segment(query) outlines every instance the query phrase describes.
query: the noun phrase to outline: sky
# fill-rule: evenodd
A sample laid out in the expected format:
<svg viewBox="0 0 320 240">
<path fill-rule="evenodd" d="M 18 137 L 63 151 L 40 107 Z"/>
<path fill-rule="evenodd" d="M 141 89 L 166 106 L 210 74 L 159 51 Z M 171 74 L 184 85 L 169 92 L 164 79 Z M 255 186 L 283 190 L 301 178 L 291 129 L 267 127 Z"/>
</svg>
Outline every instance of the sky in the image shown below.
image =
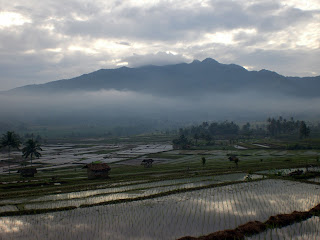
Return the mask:
<svg viewBox="0 0 320 240">
<path fill-rule="evenodd" d="M 320 76 L 320 0 L 177 0 L 70 0 L 66 1 L 58 0 L 16 0 L 12 1 L 0 0 L 0 90 L 6 90 L 23 85 L 43 83 L 56 80 L 71 78 L 103 68 L 136 67 L 147 65 L 164 65 L 185 62 L 189 63 L 195 59 L 202 60 L 209 57 L 223 63 L 236 63 L 250 70 L 268 69 L 286 76 Z"/>
</svg>

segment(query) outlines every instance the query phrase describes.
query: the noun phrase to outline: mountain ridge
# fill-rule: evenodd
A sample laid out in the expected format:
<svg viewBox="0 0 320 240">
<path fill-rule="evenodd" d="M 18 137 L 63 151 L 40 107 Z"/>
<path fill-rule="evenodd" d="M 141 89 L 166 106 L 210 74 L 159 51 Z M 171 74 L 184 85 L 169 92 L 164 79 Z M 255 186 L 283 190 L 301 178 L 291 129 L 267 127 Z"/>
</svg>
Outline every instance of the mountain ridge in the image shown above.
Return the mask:
<svg viewBox="0 0 320 240">
<path fill-rule="evenodd" d="M 313 97 L 320 96 L 316 90 L 320 88 L 320 76 L 312 77 L 286 77 L 275 72 L 264 69 L 257 71 L 249 71 L 240 65 L 232 64 L 223 64 L 211 58 L 207 58 L 202 61 L 196 60 L 190 63 L 181 63 L 162 66 L 150 65 L 134 68 L 126 67 L 122 67 L 114 69 L 101 69 L 72 78 L 68 79 L 63 79 L 41 84 L 26 85 L 6 91 L 4 92 L 9 94 L 22 93 L 62 93 L 84 91 L 91 91 L 108 90 L 112 89 L 120 91 L 132 91 L 164 96 L 184 96 L 201 94 L 224 93 L 234 93 L 239 91 L 243 91 L 285 94 L 306 97 Z"/>
</svg>

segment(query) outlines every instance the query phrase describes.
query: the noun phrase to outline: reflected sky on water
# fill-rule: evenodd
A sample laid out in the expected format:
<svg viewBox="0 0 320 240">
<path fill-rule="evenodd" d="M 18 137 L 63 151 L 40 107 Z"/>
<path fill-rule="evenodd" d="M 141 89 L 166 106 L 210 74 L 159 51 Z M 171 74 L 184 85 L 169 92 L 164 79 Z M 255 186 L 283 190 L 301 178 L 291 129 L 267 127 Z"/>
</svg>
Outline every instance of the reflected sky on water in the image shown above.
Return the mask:
<svg viewBox="0 0 320 240">
<path fill-rule="evenodd" d="M 271 215 L 282 213 L 290 213 L 294 211 L 304 211 L 308 210 L 320 202 L 320 186 L 280 180 L 264 180 L 264 181 L 244 183 L 177 194 L 164 197 L 140 201 L 79 209 L 69 211 L 46 214 L 14 217 L 1 217 L 0 222 L 0 236 L 4 239 L 61 239 L 61 236 L 65 239 L 172 239 L 187 235 L 197 236 L 225 229 L 232 228 L 252 220 L 266 221 Z"/>
</svg>

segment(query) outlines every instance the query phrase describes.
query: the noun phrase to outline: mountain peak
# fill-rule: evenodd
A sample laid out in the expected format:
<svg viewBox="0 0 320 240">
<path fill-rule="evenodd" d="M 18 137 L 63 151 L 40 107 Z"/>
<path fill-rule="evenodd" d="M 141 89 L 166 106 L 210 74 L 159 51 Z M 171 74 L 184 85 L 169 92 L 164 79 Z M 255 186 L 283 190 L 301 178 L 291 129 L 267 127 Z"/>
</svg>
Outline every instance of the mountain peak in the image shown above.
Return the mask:
<svg viewBox="0 0 320 240">
<path fill-rule="evenodd" d="M 264 69 L 262 69 L 258 72 L 262 74 L 266 74 L 278 76 L 284 77 L 282 76 L 276 72 Z"/>
<path fill-rule="evenodd" d="M 202 62 L 196 59 L 194 60 L 193 60 L 192 64 L 197 64 Z"/>
<path fill-rule="evenodd" d="M 211 64 L 219 64 L 219 62 L 211 58 L 207 58 L 203 60 L 202 63 Z"/>
</svg>

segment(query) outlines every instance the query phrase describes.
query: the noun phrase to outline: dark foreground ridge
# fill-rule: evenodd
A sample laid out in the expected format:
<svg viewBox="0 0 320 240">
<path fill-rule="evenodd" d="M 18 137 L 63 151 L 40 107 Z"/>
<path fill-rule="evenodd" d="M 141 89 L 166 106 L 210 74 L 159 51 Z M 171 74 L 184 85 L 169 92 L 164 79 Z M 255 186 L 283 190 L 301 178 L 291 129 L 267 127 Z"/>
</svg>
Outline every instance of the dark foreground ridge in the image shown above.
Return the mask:
<svg viewBox="0 0 320 240">
<path fill-rule="evenodd" d="M 299 212 L 295 211 L 290 214 L 279 214 L 275 216 L 271 216 L 267 221 L 263 223 L 258 221 L 252 221 L 245 224 L 241 225 L 234 229 L 229 229 L 215 232 L 205 236 L 195 237 L 187 236 L 177 239 L 180 240 L 237 240 L 241 240 L 248 236 L 260 233 L 264 231 L 269 228 L 279 228 L 287 226 L 297 222 L 303 221 L 313 216 L 320 216 L 320 204 L 319 204 L 308 211 L 304 212 Z"/>
</svg>

